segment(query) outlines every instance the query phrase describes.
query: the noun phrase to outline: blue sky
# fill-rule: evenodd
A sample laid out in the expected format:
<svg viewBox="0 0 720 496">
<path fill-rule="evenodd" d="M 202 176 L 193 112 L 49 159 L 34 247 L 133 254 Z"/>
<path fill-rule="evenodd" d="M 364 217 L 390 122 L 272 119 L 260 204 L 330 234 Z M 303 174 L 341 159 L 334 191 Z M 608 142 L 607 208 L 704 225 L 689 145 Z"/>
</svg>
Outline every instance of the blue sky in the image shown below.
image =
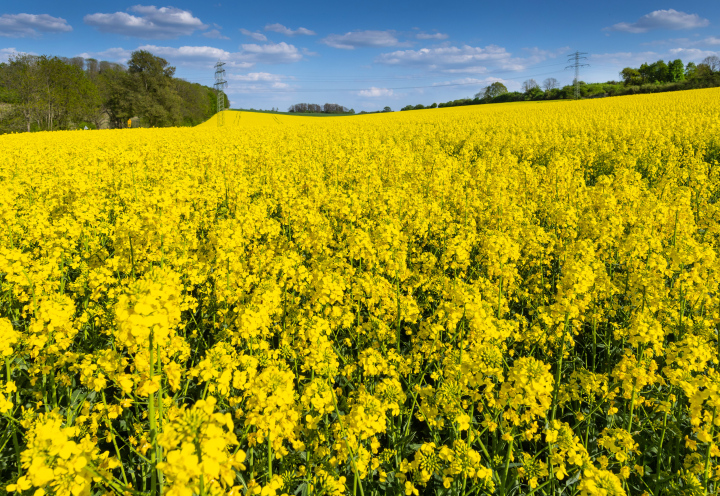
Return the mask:
<svg viewBox="0 0 720 496">
<path fill-rule="evenodd" d="M 159 4 L 111 1 L 93 3 L 45 1 L 7 2 L 0 9 L 0 61 L 17 52 L 65 56 L 82 56 L 124 63 L 134 49 L 144 48 L 176 65 L 178 77 L 212 86 L 214 65 L 218 58 L 226 62 L 227 91 L 233 108 L 287 109 L 292 103 L 337 103 L 359 110 L 378 110 L 388 105 L 395 111 L 408 104 L 441 102 L 471 96 L 493 81 L 502 81 L 510 90 L 519 89 L 523 81 L 532 77 L 540 83 L 549 76 L 569 85 L 574 73 L 565 69 L 568 54 L 576 50 L 587 52 L 589 67 L 582 70 L 581 79 L 589 82 L 616 79 L 621 68 L 662 59 L 698 62 L 708 55 L 720 54 L 720 1 L 659 2 L 655 1 L 547 2 L 516 0 L 512 3 L 413 1 L 314 2 L 264 1 L 233 3 L 223 0 L 195 1 L 185 0 Z"/>
</svg>

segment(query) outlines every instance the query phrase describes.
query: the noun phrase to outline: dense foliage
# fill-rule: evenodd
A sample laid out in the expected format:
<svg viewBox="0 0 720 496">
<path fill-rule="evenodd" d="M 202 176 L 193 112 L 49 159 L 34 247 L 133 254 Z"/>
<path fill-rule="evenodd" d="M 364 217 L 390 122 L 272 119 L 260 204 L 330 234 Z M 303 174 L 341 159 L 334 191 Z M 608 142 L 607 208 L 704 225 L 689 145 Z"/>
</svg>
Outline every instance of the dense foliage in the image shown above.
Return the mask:
<svg viewBox="0 0 720 496">
<path fill-rule="evenodd" d="M 0 217 L 0 352 L 5 362 L 0 388 L 0 478 L 8 491 L 28 494 L 305 495 L 534 494 L 595 495 L 684 494 L 717 493 L 720 476 L 720 374 L 718 370 L 720 307 L 720 123 L 720 89 L 541 105 L 514 104 L 322 119 L 228 111 L 222 128 L 213 120 L 196 129 L 144 129 L 0 136 Z"/>
<path fill-rule="evenodd" d="M 0 64 L 0 102 L 7 104 L 0 111 L 0 132 L 53 130 L 108 127 L 113 128 L 126 127 L 129 119 L 136 118 L 136 125 L 160 127 L 165 126 L 196 125 L 208 119 L 216 111 L 216 96 L 213 89 L 173 77 L 175 70 L 167 61 L 146 51 L 134 51 L 126 67 L 119 64 L 78 57 L 70 59 L 44 56 L 20 55 L 14 56 L 6 63 Z"/>
</svg>

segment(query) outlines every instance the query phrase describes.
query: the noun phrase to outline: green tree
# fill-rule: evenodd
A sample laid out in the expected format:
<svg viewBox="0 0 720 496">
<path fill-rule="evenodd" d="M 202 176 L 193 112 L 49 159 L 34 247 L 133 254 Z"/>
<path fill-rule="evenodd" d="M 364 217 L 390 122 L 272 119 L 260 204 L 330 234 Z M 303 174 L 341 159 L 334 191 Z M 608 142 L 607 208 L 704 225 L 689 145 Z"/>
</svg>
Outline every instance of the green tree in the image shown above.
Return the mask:
<svg viewBox="0 0 720 496">
<path fill-rule="evenodd" d="M 649 66 L 650 74 L 650 82 L 669 82 L 669 69 L 667 64 L 662 60 L 658 60 Z"/>
<path fill-rule="evenodd" d="M 129 78 L 124 69 L 119 66 L 105 66 L 101 63 L 101 68 L 97 79 L 97 83 L 101 99 L 102 111 L 107 116 L 110 128 L 120 128 L 125 127 L 127 120 L 134 116 L 132 105 L 131 91 L 126 84 Z"/>
<path fill-rule="evenodd" d="M 37 56 L 25 54 L 19 54 L 10 57 L 8 62 L 5 66 L 2 75 L 2 80 L 4 85 L 7 89 L 15 103 L 15 109 L 20 116 L 28 132 L 31 131 L 32 124 L 36 119 L 40 108 L 39 95 L 37 89 L 39 82 L 39 74 L 37 60 Z"/>
<path fill-rule="evenodd" d="M 38 70 L 38 99 L 40 110 L 38 117 L 44 129 L 67 129 L 78 124 L 100 106 L 100 102 L 97 87 L 88 80 L 77 58 L 71 60 L 67 63 L 59 58 L 42 56 L 37 58 Z"/>
<path fill-rule="evenodd" d="M 693 62 L 688 62 L 688 63 L 685 68 L 685 78 L 688 79 L 695 77 L 697 68 L 696 64 Z"/>
<path fill-rule="evenodd" d="M 540 88 L 537 82 L 533 79 L 529 79 L 529 80 L 524 81 L 522 85 L 523 93 L 529 93 L 532 89 L 536 88 Z"/>
<path fill-rule="evenodd" d="M 492 99 L 501 95 L 508 92 L 507 87 L 503 83 L 499 82 L 494 82 L 475 95 L 478 98 Z"/>
<path fill-rule="evenodd" d="M 684 65 L 681 59 L 677 59 L 668 64 L 669 76 L 669 81 L 675 82 L 679 82 L 685 80 L 685 72 Z"/>
<path fill-rule="evenodd" d="M 643 80 L 642 76 L 639 70 L 634 68 L 626 67 L 620 73 L 621 78 L 626 86 L 637 85 L 642 84 Z"/>
<path fill-rule="evenodd" d="M 647 83 L 652 82 L 654 74 L 652 67 L 646 63 L 643 63 L 638 70 L 641 77 L 642 83 Z"/>
<path fill-rule="evenodd" d="M 713 73 L 712 69 L 710 65 L 703 63 L 697 65 L 695 73 L 695 78 L 700 79 L 708 79 L 712 77 Z"/>
<path fill-rule="evenodd" d="M 128 95 L 133 113 L 149 126 L 156 127 L 177 124 L 181 118 L 181 100 L 172 83 L 175 67 L 169 66 L 167 61 L 144 50 L 139 50 L 132 53 L 128 63 L 127 80 L 126 85 L 130 91 Z"/>
<path fill-rule="evenodd" d="M 539 86 L 534 86 L 525 92 L 526 99 L 531 100 L 536 100 L 540 99 L 544 96 L 544 92 L 540 88 Z"/>
<path fill-rule="evenodd" d="M 383 112 L 392 112 L 391 107 L 387 106 L 385 106 L 383 110 Z"/>
<path fill-rule="evenodd" d="M 196 83 L 192 83 L 179 79 L 173 79 L 175 90 L 182 102 L 180 124 L 187 126 L 193 126 L 203 122 L 216 112 L 217 100 L 215 92 L 211 89 Z"/>
</svg>

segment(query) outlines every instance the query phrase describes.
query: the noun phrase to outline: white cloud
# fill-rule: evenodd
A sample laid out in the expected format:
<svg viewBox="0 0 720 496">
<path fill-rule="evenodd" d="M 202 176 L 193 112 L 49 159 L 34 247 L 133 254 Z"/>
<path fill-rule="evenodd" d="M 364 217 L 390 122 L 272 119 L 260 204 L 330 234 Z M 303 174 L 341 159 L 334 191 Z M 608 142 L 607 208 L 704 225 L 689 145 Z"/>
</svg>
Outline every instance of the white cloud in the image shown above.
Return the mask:
<svg viewBox="0 0 720 496">
<path fill-rule="evenodd" d="M 710 36 L 700 41 L 701 44 L 712 45 L 720 45 L 720 37 Z"/>
<path fill-rule="evenodd" d="M 180 36 L 191 35 L 194 31 L 208 28 L 199 18 L 194 17 L 191 12 L 173 7 L 161 7 L 136 5 L 128 9 L 138 15 L 134 15 L 123 12 L 89 14 L 84 17 L 84 22 L 103 32 L 152 39 L 161 39 L 176 38 Z"/>
<path fill-rule="evenodd" d="M 554 59 L 566 52 L 568 48 L 564 47 L 556 50 L 544 50 L 536 47 L 528 48 L 523 48 L 521 56 L 517 56 L 509 52 L 503 47 L 492 45 L 477 47 L 467 45 L 455 46 L 445 43 L 439 46 L 414 50 L 400 50 L 379 55 L 375 60 L 376 63 L 387 65 L 424 67 L 425 69 L 452 74 L 484 74 L 496 71 L 512 72 L 525 70 L 534 65 L 549 59 Z"/>
<path fill-rule="evenodd" d="M 114 62 L 125 63 L 128 61 L 133 51 L 118 47 L 116 48 L 112 48 L 98 52 L 84 52 L 77 55 L 84 58 L 94 58 L 100 60 L 105 60 Z"/>
<path fill-rule="evenodd" d="M 295 46 L 283 43 L 258 45 L 254 44 L 243 44 L 240 52 L 230 52 L 219 48 L 207 46 L 188 46 L 174 47 L 150 45 L 139 46 L 136 50 L 145 50 L 157 56 L 163 57 L 172 65 L 190 66 L 201 68 L 211 68 L 218 59 L 226 62 L 228 68 L 240 68 L 245 69 L 253 67 L 256 63 L 273 64 L 290 63 L 300 61 L 303 56 Z M 101 52 L 94 52 L 79 54 L 83 57 L 89 57 L 126 63 L 133 51 L 122 48 L 112 48 Z"/>
<path fill-rule="evenodd" d="M 36 37 L 43 33 L 55 33 L 72 31 L 72 28 L 65 19 L 44 14 L 37 15 L 21 13 L 22 14 L 6 14 L 0 15 L 0 36 L 17 38 L 26 37 Z"/>
<path fill-rule="evenodd" d="M 642 43 L 645 46 L 673 46 L 680 47 L 703 46 L 713 46 L 720 45 L 720 38 L 715 36 L 710 36 L 702 39 L 678 38 L 673 38 L 662 40 L 655 40 L 650 42 Z"/>
<path fill-rule="evenodd" d="M 242 34 L 251 38 L 257 41 L 267 41 L 267 37 L 263 34 L 258 32 L 253 32 L 243 28 L 238 29 Z"/>
<path fill-rule="evenodd" d="M 213 39 L 218 39 L 229 40 L 230 38 L 223 35 L 222 34 L 218 29 L 214 29 L 207 32 L 201 34 L 205 37 Z"/>
<path fill-rule="evenodd" d="M 420 32 L 415 35 L 416 38 L 422 40 L 443 40 L 448 38 L 449 36 L 448 34 L 437 32 L 432 33 Z"/>
<path fill-rule="evenodd" d="M 372 87 L 366 90 L 361 90 L 358 94 L 363 97 L 368 97 L 372 98 L 379 97 L 384 97 L 393 96 L 393 89 Z"/>
<path fill-rule="evenodd" d="M 406 43 L 400 43 L 395 35 L 395 31 L 382 31 L 367 30 L 363 31 L 353 31 L 343 34 L 345 35 L 332 34 L 319 41 L 331 47 L 342 49 L 354 49 L 360 47 L 383 47 L 406 46 Z"/>
<path fill-rule="evenodd" d="M 616 31 L 632 33 L 644 33 L 651 30 L 662 29 L 670 30 L 689 29 L 708 26 L 709 21 L 700 17 L 696 14 L 689 14 L 671 9 L 666 10 L 657 10 L 643 16 L 634 23 L 621 22 L 603 29 L 606 31 Z"/>
<path fill-rule="evenodd" d="M 295 30 L 288 28 L 283 25 L 278 23 L 270 24 L 265 26 L 265 31 L 271 31 L 275 32 L 289 36 L 302 35 L 317 35 L 314 31 L 301 27 Z"/>
<path fill-rule="evenodd" d="M 593 67 L 593 63 L 607 65 L 615 65 L 625 67 L 629 66 L 636 67 L 645 62 L 654 62 L 660 58 L 660 54 L 652 51 L 646 51 L 644 52 L 621 52 L 594 54 L 589 55 L 589 62 Z"/>
<path fill-rule="evenodd" d="M 263 72 L 255 72 L 244 74 L 231 74 L 227 76 L 230 83 L 228 89 L 228 93 L 251 93 L 274 90 L 272 91 L 285 90 L 291 91 L 293 89 L 286 81 L 292 79 L 288 76 Z"/>
<path fill-rule="evenodd" d="M 233 54 L 224 50 L 218 48 L 206 46 L 191 46 L 169 47 L 150 45 L 139 46 L 138 50 L 145 50 L 155 55 L 166 59 L 172 65 L 208 66 L 219 60 L 224 60 L 229 61 L 233 58 Z"/>
<path fill-rule="evenodd" d="M 717 56 L 720 54 L 717 52 L 708 50 L 704 50 L 693 48 L 675 48 L 669 50 L 669 54 L 675 57 L 685 59 L 685 60 L 700 61 L 706 57 L 711 56 Z"/>
<path fill-rule="evenodd" d="M 461 47 L 449 46 L 433 48 L 424 48 L 417 50 L 402 50 L 382 54 L 376 58 L 376 62 L 388 65 L 420 65 L 427 66 L 432 69 L 441 68 L 451 68 L 460 66 L 472 72 L 484 72 L 485 67 L 480 64 L 487 62 L 509 62 L 513 56 L 504 48 L 494 45 L 490 45 L 484 48 L 465 45 Z"/>
<path fill-rule="evenodd" d="M 32 55 L 36 54 L 32 52 L 23 52 L 19 51 L 15 48 L 4 48 L 0 50 L 0 62 L 5 62 L 9 61 L 10 57 L 19 55 L 23 54 Z"/>
<path fill-rule="evenodd" d="M 265 63 L 269 64 L 290 63 L 300 61 L 303 57 L 299 50 L 293 45 L 282 42 L 277 44 L 273 43 L 269 43 L 261 45 L 255 44 L 245 44 L 241 45 L 242 51 L 240 55 L 245 61 L 253 63 Z"/>
<path fill-rule="evenodd" d="M 434 87 L 461 87 L 466 86 L 476 93 L 485 87 L 495 82 L 501 82 L 511 91 L 513 91 L 520 88 L 520 82 L 490 76 L 482 79 L 469 77 L 445 81 L 433 84 Z"/>
</svg>

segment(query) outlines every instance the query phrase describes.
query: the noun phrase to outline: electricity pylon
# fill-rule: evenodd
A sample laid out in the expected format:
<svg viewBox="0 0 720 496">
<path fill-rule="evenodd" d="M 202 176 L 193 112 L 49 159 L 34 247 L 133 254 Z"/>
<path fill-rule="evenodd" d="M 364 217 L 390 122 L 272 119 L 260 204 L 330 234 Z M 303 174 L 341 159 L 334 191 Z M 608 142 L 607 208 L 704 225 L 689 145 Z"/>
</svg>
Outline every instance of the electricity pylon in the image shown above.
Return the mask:
<svg viewBox="0 0 720 496">
<path fill-rule="evenodd" d="M 564 69 L 575 68 L 575 100 L 579 99 L 579 71 L 580 67 L 589 67 L 590 64 L 580 63 L 581 60 L 587 60 L 586 52 L 582 52 L 576 51 L 575 53 L 568 55 L 568 60 L 567 62 L 571 64 Z"/>
<path fill-rule="evenodd" d="M 224 115 L 223 113 L 225 100 L 224 91 L 223 91 L 227 84 L 225 77 L 225 71 L 223 67 L 225 62 L 218 61 L 215 65 L 215 81 L 214 86 L 217 96 L 217 122 L 218 128 L 224 124 Z"/>
</svg>

